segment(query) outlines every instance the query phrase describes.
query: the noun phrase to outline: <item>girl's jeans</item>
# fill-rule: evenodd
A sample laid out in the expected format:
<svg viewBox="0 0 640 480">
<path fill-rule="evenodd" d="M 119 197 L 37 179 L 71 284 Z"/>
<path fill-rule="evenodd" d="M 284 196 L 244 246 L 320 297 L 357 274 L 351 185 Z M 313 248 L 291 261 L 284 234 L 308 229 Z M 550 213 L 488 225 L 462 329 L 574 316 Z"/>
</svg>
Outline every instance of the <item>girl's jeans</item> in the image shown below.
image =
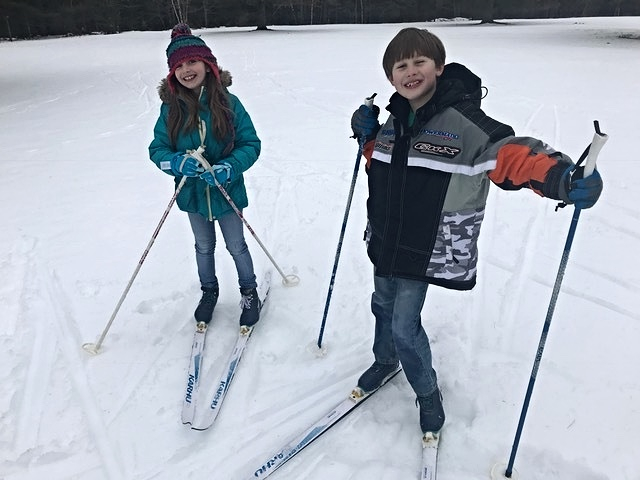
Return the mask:
<svg viewBox="0 0 640 480">
<path fill-rule="evenodd" d="M 225 244 L 235 263 L 238 275 L 238 281 L 240 289 L 257 288 L 256 278 L 253 267 L 252 259 L 243 235 L 243 223 L 239 216 L 232 212 L 216 219 L 224 238 Z M 199 278 L 202 287 L 218 287 L 218 281 L 216 275 L 214 254 L 216 242 L 215 222 L 209 221 L 202 215 L 194 213 L 187 213 L 195 239 L 196 260 Z"/>
<path fill-rule="evenodd" d="M 383 364 L 395 364 L 400 361 L 406 376 L 417 396 L 425 396 L 432 393 L 437 387 L 437 377 L 432 365 L 432 357 L 428 337 L 421 323 L 420 313 L 424 303 L 428 284 L 424 282 L 396 277 L 386 277 L 374 276 L 375 289 L 372 295 L 371 306 L 376 321 L 373 351 L 376 361 Z"/>
</svg>

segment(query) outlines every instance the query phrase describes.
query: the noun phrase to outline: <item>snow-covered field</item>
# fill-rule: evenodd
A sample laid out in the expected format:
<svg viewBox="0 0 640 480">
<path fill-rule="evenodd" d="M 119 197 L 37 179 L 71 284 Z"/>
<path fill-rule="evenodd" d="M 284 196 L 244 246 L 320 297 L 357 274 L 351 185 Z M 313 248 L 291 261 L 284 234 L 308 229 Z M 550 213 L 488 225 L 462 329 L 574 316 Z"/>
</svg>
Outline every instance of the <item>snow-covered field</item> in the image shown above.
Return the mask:
<svg viewBox="0 0 640 480">
<path fill-rule="evenodd" d="M 276 271 L 267 309 L 252 338 L 217 422 L 208 432 L 194 432 L 179 422 L 193 327 L 192 313 L 199 296 L 192 237 L 185 214 L 172 210 L 108 334 L 101 353 L 92 358 L 80 346 L 101 334 L 172 194 L 173 182 L 148 160 L 147 148 L 159 109 L 156 86 L 165 73 L 169 31 L 0 43 L 0 206 L 0 478 L 4 480 L 104 480 L 247 479 L 281 445 L 341 400 L 371 361 L 373 321 L 369 308 L 373 272 L 361 240 L 365 221 L 366 175 L 360 170 L 324 336 L 327 355 L 320 359 L 307 349 L 318 336 L 356 154 L 348 123 L 352 112 L 373 91 L 382 107 L 393 91 L 381 69 L 382 51 L 402 25 L 278 27 L 268 32 L 231 28 L 198 31 L 234 79 L 233 89 L 250 113 L 263 142 L 263 155 L 246 176 L 251 202 L 244 216 L 284 271 L 302 278 L 295 289 L 280 285 Z M 446 44 L 449 60 L 464 63 L 482 78 L 490 93 L 482 103 L 487 113 L 513 126 L 518 134 L 536 136 L 577 158 L 593 136 L 593 119 L 610 135 L 598 163 L 606 186 L 598 205 L 582 213 L 559 297 L 515 465 L 523 480 L 639 480 L 637 437 L 640 426 L 640 333 L 639 288 L 640 195 L 637 151 L 640 59 L 640 17 L 516 21 L 482 27 L 468 22 L 427 24 Z M 555 203 L 526 192 L 509 193 L 493 189 L 482 234 L 479 285 L 467 294 L 430 288 L 423 314 L 445 398 L 447 419 L 440 451 L 439 480 L 486 479 L 493 464 L 507 461 L 573 209 L 554 211 Z M 418 479 L 420 452 L 418 412 L 407 380 L 402 375 L 273 475 L 274 480 Z M 220 245 L 221 298 L 209 333 L 201 392 L 204 404 L 228 354 L 237 331 L 238 297 L 234 269 L 228 254 Z M 257 243 L 247 234 L 258 273 L 273 267 Z"/>
</svg>

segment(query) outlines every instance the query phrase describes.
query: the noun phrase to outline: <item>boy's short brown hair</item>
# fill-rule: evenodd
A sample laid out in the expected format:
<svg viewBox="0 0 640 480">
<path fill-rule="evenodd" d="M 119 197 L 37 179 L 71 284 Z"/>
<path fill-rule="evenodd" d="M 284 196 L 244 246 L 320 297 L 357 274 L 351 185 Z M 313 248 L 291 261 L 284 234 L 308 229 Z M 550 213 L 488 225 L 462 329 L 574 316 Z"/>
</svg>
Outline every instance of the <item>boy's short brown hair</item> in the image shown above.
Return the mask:
<svg viewBox="0 0 640 480">
<path fill-rule="evenodd" d="M 409 27 L 401 30 L 391 41 L 388 45 L 383 56 L 383 68 L 387 77 L 391 79 L 393 66 L 396 62 L 413 57 L 414 55 L 425 56 L 434 60 L 437 67 L 444 66 L 446 55 L 445 48 L 441 40 L 437 36 L 425 29 L 420 29 L 413 27 Z"/>
</svg>

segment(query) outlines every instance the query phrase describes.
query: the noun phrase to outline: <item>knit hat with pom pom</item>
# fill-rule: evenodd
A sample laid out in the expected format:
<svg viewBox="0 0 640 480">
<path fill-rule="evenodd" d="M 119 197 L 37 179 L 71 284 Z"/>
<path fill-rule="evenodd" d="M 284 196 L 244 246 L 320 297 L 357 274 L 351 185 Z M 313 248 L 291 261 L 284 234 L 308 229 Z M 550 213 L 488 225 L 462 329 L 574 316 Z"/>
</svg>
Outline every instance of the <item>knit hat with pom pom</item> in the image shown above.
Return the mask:
<svg viewBox="0 0 640 480">
<path fill-rule="evenodd" d="M 220 77 L 217 61 L 210 49 L 202 39 L 193 35 L 188 25 L 184 23 L 178 23 L 172 30 L 170 43 L 166 50 L 167 60 L 169 70 L 168 79 L 173 76 L 177 67 L 186 61 L 191 60 L 200 60 L 209 66 L 213 74 L 219 79 Z"/>
</svg>

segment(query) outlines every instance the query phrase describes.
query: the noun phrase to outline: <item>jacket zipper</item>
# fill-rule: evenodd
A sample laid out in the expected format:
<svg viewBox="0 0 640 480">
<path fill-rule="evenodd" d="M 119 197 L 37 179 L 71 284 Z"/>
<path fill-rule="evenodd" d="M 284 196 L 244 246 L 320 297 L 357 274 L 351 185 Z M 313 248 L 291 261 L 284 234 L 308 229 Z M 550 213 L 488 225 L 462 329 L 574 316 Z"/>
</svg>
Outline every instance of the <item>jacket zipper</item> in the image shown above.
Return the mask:
<svg viewBox="0 0 640 480">
<path fill-rule="evenodd" d="M 211 185 L 207 184 L 206 189 L 206 193 L 207 201 L 209 216 L 209 221 L 213 221 L 214 219 L 213 214 L 212 216 L 211 199 L 210 190 L 210 186 Z"/>
</svg>

